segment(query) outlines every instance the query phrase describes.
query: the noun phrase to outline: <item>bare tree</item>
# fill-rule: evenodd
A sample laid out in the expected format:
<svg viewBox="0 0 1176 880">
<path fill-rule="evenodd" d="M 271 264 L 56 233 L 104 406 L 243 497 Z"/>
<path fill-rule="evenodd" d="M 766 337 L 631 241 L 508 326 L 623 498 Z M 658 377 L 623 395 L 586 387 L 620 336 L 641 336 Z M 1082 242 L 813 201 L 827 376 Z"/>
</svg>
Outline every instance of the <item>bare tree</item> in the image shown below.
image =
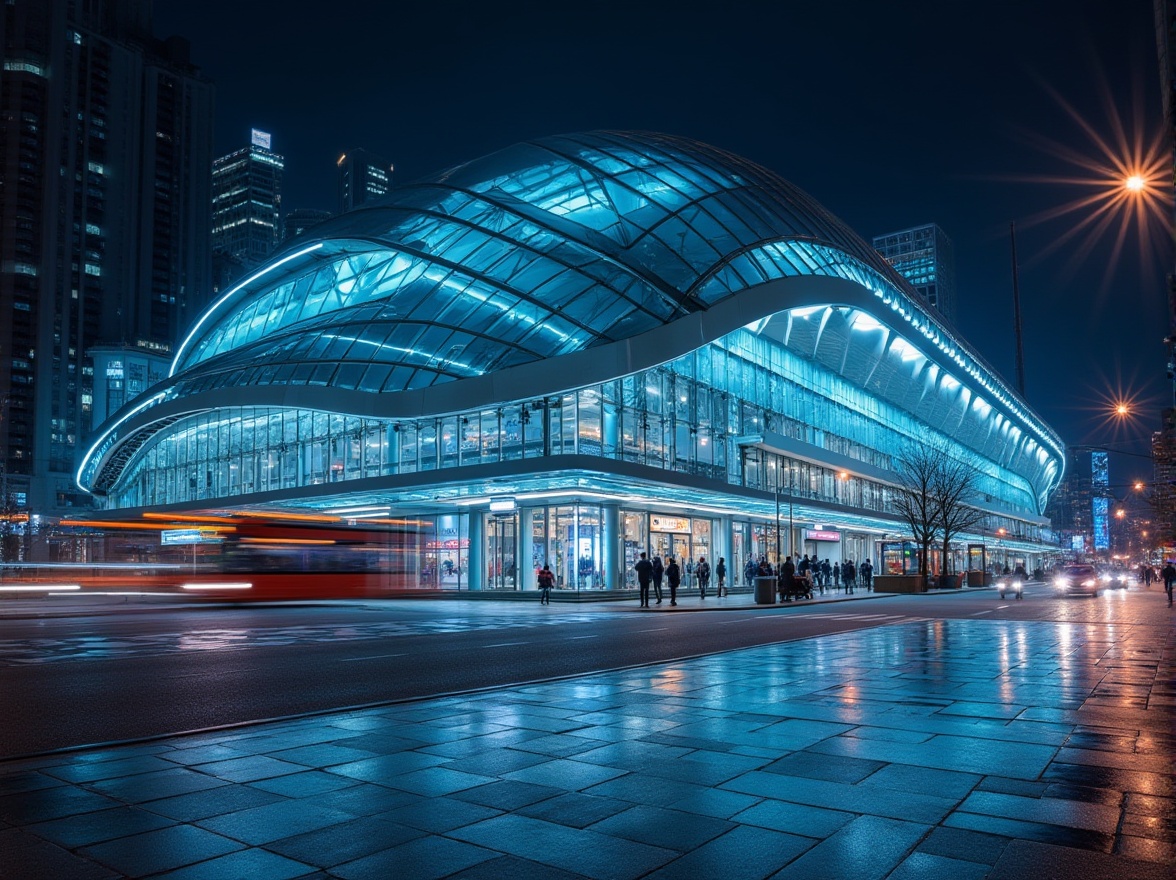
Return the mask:
<svg viewBox="0 0 1176 880">
<path fill-rule="evenodd" d="M 969 504 L 980 492 L 980 472 L 976 462 L 970 458 L 958 459 L 944 454 L 933 479 L 933 488 L 938 508 L 938 528 L 943 544 L 943 574 L 950 574 L 950 543 L 953 538 L 976 527 L 986 519 L 986 512 Z"/>
<path fill-rule="evenodd" d="M 940 530 L 940 503 L 937 488 L 946 453 L 942 444 L 909 441 L 894 461 L 894 469 L 899 482 L 894 498 L 894 509 L 906 522 L 919 549 L 919 573 L 926 582 L 929 566 L 929 548 Z"/>
</svg>

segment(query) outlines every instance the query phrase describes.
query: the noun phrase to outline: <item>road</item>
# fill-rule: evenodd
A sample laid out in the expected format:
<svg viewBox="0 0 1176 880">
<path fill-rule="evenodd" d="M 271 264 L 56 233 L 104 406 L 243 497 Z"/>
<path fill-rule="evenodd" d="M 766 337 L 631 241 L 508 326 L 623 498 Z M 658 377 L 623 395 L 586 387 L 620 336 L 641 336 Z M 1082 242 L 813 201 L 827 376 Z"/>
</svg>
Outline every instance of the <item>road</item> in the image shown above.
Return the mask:
<svg viewBox="0 0 1176 880">
<path fill-rule="evenodd" d="M 881 597 L 842 602 L 754 608 L 746 595 L 720 601 L 729 609 L 696 612 L 697 598 L 684 600 L 691 608 L 638 611 L 632 602 L 585 606 L 459 601 L 403 601 L 285 606 L 150 608 L 128 613 L 57 612 L 47 617 L 13 617 L 11 604 L 0 611 L 0 685 L 5 720 L 0 735 L 0 758 L 381 702 L 576 675 L 777 642 L 928 619 L 1049 620 L 1085 623 L 1146 622 L 1138 587 L 1107 593 L 1097 599 L 1053 597 L 1044 585 L 1030 585 L 1023 601 L 1000 600 L 991 592 Z"/>
</svg>

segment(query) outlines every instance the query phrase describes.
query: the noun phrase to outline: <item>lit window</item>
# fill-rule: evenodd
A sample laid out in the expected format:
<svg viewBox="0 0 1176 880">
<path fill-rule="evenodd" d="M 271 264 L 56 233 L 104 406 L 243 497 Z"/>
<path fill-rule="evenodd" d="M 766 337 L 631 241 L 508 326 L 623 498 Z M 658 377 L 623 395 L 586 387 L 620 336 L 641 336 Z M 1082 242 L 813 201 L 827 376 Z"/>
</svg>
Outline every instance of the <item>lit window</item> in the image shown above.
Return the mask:
<svg viewBox="0 0 1176 880">
<path fill-rule="evenodd" d="M 40 65 L 32 62 L 26 61 L 9 59 L 4 61 L 3 70 L 11 72 L 23 72 L 42 77 L 46 76 L 44 68 Z"/>
</svg>

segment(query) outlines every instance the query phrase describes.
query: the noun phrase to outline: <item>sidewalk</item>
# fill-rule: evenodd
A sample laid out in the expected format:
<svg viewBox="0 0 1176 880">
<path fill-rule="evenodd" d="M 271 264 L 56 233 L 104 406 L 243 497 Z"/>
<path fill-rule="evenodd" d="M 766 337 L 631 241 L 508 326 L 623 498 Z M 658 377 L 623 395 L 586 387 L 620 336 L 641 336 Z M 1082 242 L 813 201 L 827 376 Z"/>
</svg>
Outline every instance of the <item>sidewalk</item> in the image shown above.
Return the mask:
<svg viewBox="0 0 1176 880">
<path fill-rule="evenodd" d="M 201 880 L 216 878 L 575 878 L 936 878 L 1168 878 L 1176 851 L 1176 780 L 1173 759 L 1176 700 L 1172 617 L 1161 593 L 1132 596 L 1155 607 L 1151 625 L 964 620 L 918 622 L 741 650 L 690 660 L 480 693 L 0 764 L 0 876 L 26 878 L 168 877 Z"/>
<path fill-rule="evenodd" d="M 194 601 L 190 596 L 175 594 L 121 596 L 72 594 L 33 598 L 0 597 L 0 620 L 119 614 L 224 607 L 247 607 L 253 604 L 273 606 L 324 605 L 332 604 L 385 606 L 399 602 L 476 602 L 480 605 L 501 598 L 505 607 L 521 607 L 539 602 L 538 591 L 530 591 L 526 599 L 499 597 L 472 599 L 468 593 L 444 596 L 400 596 L 389 598 L 278 600 L 260 603 L 235 603 L 219 600 Z M 678 607 L 670 607 L 668 589 L 663 587 L 664 599 L 660 606 L 651 603 L 650 611 L 669 612 L 740 610 L 797 607 L 832 602 L 854 601 L 910 594 L 868 592 L 860 588 L 852 594 L 826 589 L 825 593 L 814 593 L 814 598 L 772 605 L 757 605 L 752 592 L 739 592 L 719 599 L 711 591 L 705 600 L 700 598 L 696 589 L 679 591 Z M 561 602 L 557 591 L 553 591 L 553 606 L 581 610 L 642 612 L 637 595 L 592 601 Z M 942 595 L 992 591 L 988 586 L 959 589 L 933 589 L 919 595 Z"/>
</svg>

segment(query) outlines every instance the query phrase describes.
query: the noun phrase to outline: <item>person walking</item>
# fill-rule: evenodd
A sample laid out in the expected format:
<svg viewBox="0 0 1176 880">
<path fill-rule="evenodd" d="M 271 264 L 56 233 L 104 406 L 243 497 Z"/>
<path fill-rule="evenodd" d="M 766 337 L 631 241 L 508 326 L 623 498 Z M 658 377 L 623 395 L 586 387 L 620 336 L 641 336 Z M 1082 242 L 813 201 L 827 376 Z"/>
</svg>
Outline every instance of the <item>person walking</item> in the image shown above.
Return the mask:
<svg viewBox="0 0 1176 880">
<path fill-rule="evenodd" d="M 872 592 L 872 581 L 873 569 L 871 561 L 868 557 L 860 568 L 859 571 L 862 583 L 867 592 Z"/>
<path fill-rule="evenodd" d="M 677 606 L 676 597 L 677 591 L 681 581 L 681 571 L 673 556 L 667 557 L 665 569 L 665 573 L 668 583 L 670 595 L 670 606 Z"/>
<path fill-rule="evenodd" d="M 834 585 L 832 579 L 832 568 L 830 564 L 830 560 L 826 558 L 821 565 L 823 581 L 822 586 L 822 594 L 826 585 L 832 589 Z"/>
<path fill-rule="evenodd" d="M 1169 607 L 1173 605 L 1173 583 L 1176 582 L 1176 566 L 1169 560 L 1161 572 L 1163 579 Z"/>
<path fill-rule="evenodd" d="M 541 599 L 541 604 L 550 605 L 550 591 L 554 585 L 554 574 L 546 563 L 539 572 L 537 576 L 537 583 L 540 591 Z"/>
<path fill-rule="evenodd" d="M 717 594 L 719 598 L 723 597 L 726 592 L 729 596 L 729 591 L 727 591 L 725 585 L 726 571 L 725 558 L 720 557 L 715 568 L 715 574 L 717 582 Z"/>
<path fill-rule="evenodd" d="M 695 572 L 698 582 L 700 593 L 700 598 L 705 599 L 707 589 L 709 585 L 711 571 L 709 564 L 706 560 L 705 556 L 701 556 L 695 568 Z"/>
<path fill-rule="evenodd" d="M 634 566 L 634 571 L 636 572 L 639 584 L 639 589 L 640 607 L 649 607 L 650 584 L 652 579 L 653 569 L 652 564 L 647 558 L 647 554 L 642 552 L 637 563 Z"/>
<path fill-rule="evenodd" d="M 754 583 L 754 578 L 757 576 L 759 567 L 754 558 L 749 557 L 744 572 L 745 581 L 747 586 L 752 586 Z"/>
<path fill-rule="evenodd" d="M 842 574 L 840 561 L 833 564 L 832 571 L 832 576 L 833 586 L 840 591 L 842 584 L 841 580 Z"/>
<path fill-rule="evenodd" d="M 851 594 L 855 592 L 856 584 L 856 566 L 852 560 L 847 560 L 842 567 L 843 576 L 846 586 L 846 592 Z"/>
<path fill-rule="evenodd" d="M 656 599 L 656 604 L 661 604 L 663 599 L 662 584 L 664 573 L 664 566 L 660 556 L 654 556 L 652 562 L 652 582 Z"/>
</svg>

